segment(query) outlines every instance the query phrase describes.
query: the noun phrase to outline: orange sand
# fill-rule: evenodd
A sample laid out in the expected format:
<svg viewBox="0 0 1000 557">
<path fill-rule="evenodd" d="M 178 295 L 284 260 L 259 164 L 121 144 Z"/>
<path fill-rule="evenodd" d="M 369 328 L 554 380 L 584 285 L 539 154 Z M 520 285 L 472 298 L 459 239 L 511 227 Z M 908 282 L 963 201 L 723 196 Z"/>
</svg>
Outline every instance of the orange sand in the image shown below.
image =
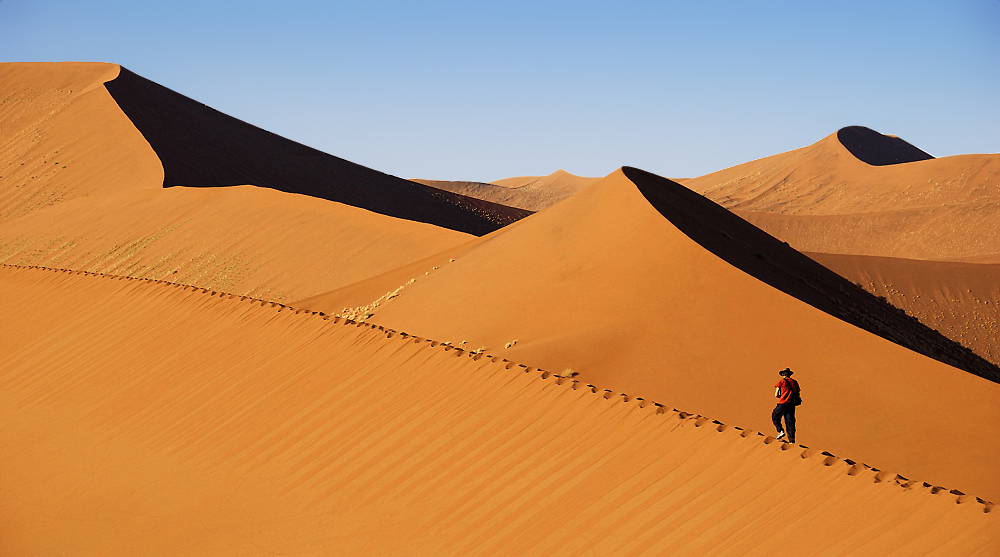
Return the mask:
<svg viewBox="0 0 1000 557">
<path fill-rule="evenodd" d="M 1000 265 L 926 261 L 875 257 L 810 253 L 810 257 L 876 295 L 885 297 L 889 302 L 954 340 L 970 348 L 993 363 L 1000 363 Z"/>
<path fill-rule="evenodd" d="M 648 554 L 703 555 L 782 554 L 788 547 L 831 555 L 988 555 L 1000 540 L 998 514 L 971 497 L 871 469 L 734 428 L 670 411 L 661 414 L 653 404 L 599 391 L 487 357 L 477 358 L 413 337 L 360 327 L 268 304 L 153 282 L 0 267 L 0 308 L 22 319 L 1 321 L 0 443 L 6 454 L 0 461 L 0 548 L 3 554 L 225 554 L 476 555 Z"/>
<path fill-rule="evenodd" d="M 407 270 L 415 281 L 375 311 L 371 321 L 392 328 L 495 353 L 558 373 L 571 368 L 584 381 L 767 432 L 777 370 L 789 366 L 797 371 L 807 400 L 799 415 L 801 442 L 866 462 L 876 462 L 899 473 L 1000 499 L 1000 478 L 992 473 L 1000 456 L 1000 433 L 985 426 L 1000 420 L 1000 386 L 912 352 L 815 309 L 727 264 L 679 231 L 650 205 L 620 170 L 568 200 L 507 227 L 437 261 L 424 261 L 426 276 L 413 265 Z M 407 282 L 396 272 L 371 280 L 367 289 L 357 285 L 298 303 L 303 306 L 332 313 L 367 303 Z"/>
<path fill-rule="evenodd" d="M 156 189 L 161 187 L 163 172 L 156 155 L 104 88 L 103 83 L 118 76 L 119 65 L 92 63 L 57 64 L 53 63 L 0 64 L 0 216 L 0 223 L 68 200 L 100 193 Z"/>
</svg>

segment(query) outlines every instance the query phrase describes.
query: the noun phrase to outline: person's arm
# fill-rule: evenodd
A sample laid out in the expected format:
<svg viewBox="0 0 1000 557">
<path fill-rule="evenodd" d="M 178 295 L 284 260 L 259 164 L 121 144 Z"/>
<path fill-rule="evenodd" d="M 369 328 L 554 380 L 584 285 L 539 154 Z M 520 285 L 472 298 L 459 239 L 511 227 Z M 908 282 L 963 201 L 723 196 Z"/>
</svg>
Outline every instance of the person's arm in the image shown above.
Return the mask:
<svg viewBox="0 0 1000 557">
<path fill-rule="evenodd" d="M 775 387 L 775 395 L 773 395 L 777 398 L 780 398 L 780 387 Z"/>
</svg>

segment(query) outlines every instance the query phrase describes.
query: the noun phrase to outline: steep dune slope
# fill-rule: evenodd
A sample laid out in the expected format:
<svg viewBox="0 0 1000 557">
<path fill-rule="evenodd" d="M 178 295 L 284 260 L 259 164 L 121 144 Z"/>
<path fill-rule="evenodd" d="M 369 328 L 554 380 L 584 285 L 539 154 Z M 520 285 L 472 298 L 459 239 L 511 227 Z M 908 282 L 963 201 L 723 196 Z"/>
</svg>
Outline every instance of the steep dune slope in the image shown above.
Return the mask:
<svg viewBox="0 0 1000 557">
<path fill-rule="evenodd" d="M 834 317 L 747 274 L 694 241 L 658 212 L 621 170 L 562 203 L 482 239 L 427 269 L 428 276 L 410 269 L 416 280 L 374 311 L 371 321 L 393 328 L 499 354 L 559 373 L 569 368 L 589 382 L 758 429 L 768 429 L 776 371 L 788 365 L 799 372 L 807 402 L 800 412 L 801 442 L 891 466 L 899 471 L 1000 495 L 1000 482 L 991 471 L 1000 456 L 1000 434 L 986 426 L 1000 418 L 1000 385 L 919 355 Z M 806 258 L 798 277 L 784 265 L 793 252 L 772 239 L 766 246 L 757 237 L 744 237 L 746 224 L 692 193 L 703 203 L 682 207 L 710 233 L 732 244 L 739 264 L 767 280 L 775 280 L 818 306 L 843 304 L 843 295 L 872 297 Z M 367 291 L 355 286 L 298 303 L 306 307 L 332 312 L 372 302 L 371 293 L 392 291 L 404 283 L 397 272 L 372 281 Z M 882 305 L 880 310 L 862 304 L 843 311 L 857 319 L 878 314 L 888 334 L 910 335 L 916 347 L 935 338 L 912 320 Z M 955 357 L 975 363 L 984 375 L 995 376 L 996 368 L 947 342 Z M 648 188 L 685 190 L 662 179 Z M 949 420 L 940 420 L 940 408 L 948 408 Z"/>
<path fill-rule="evenodd" d="M 391 217 L 341 203 L 249 186 L 230 188 L 163 188 L 164 172 L 157 155 L 102 85 L 118 76 L 119 66 L 108 64 L 61 63 L 57 64 L 0 64 L 0 262 L 43 265 L 148 278 L 165 278 L 198 286 L 287 301 L 343 286 L 468 241 L 473 236 L 433 225 Z M 190 120 L 192 133 L 200 133 L 198 125 L 215 125 L 214 120 L 198 120 L 205 113 L 227 123 L 232 120 L 188 99 L 180 108 L 196 105 L 202 109 L 165 115 L 179 128 Z M 313 153 L 318 161 L 334 160 L 355 173 L 339 177 L 355 177 L 362 181 L 348 185 L 360 191 L 381 186 L 371 175 L 406 183 L 327 155 Z M 291 164 L 309 166 L 277 147 L 254 166 L 269 176 Z M 253 127 L 240 123 L 242 127 L 218 128 L 233 132 L 229 146 L 215 146 L 226 154 L 247 139 L 238 134 Z M 210 168 L 239 163 L 241 159 L 204 160 L 213 150 L 207 149 L 194 159 Z M 270 136 L 269 148 L 292 143 Z M 146 107 L 157 100 L 151 92 Z"/>
<path fill-rule="evenodd" d="M 8 267 L 0 268 L 0 309 L 21 319 L 0 321 L 0 444 L 6 453 L 0 461 L 0 550 L 5 554 L 387 554 L 516 555 L 621 554 L 724 555 L 773 554 L 787 547 L 823 554 L 987 555 L 1000 540 L 997 513 L 974 498 L 757 435 L 620 396 L 611 396 L 489 357 L 472 357 L 432 342 L 245 299 L 152 282 Z"/>
<path fill-rule="evenodd" d="M 160 189 L 163 176 L 162 167 L 150 146 L 122 112 L 101 84 L 118 76 L 118 65 L 95 63 L 1 63 L 0 68 L 0 222 L 69 200 L 99 193 Z"/>
<path fill-rule="evenodd" d="M 935 159 L 896 137 L 884 136 L 866 128 L 851 127 L 827 137 L 813 145 L 684 181 L 684 185 L 727 207 L 764 230 L 802 251 L 926 259 L 952 260 L 996 254 L 1000 236 L 1000 155 L 962 155 Z M 863 158 L 881 164 L 873 166 Z"/>
<path fill-rule="evenodd" d="M 390 216 L 429 224 L 477 235 L 488 233 L 525 216 L 528 212 L 431 188 L 379 172 L 299 144 L 226 115 L 122 68 L 119 76 L 105 85 L 108 91 L 150 144 L 164 166 L 163 186 L 213 187 L 249 184 L 326 199 Z"/>
<path fill-rule="evenodd" d="M 250 186 L 224 188 L 171 188 L 74 200 L 0 225 L 0 263 L 35 265 L 157 279 L 285 302 L 345 286 L 470 241 L 474 236 L 431 225 L 394 218 L 329 201 Z"/>
<path fill-rule="evenodd" d="M 989 361 L 1000 364 L 1000 265 L 929 261 L 860 256 L 809 253 L 810 257 L 832 270 L 919 319 L 927 325 L 969 348 Z"/>
</svg>

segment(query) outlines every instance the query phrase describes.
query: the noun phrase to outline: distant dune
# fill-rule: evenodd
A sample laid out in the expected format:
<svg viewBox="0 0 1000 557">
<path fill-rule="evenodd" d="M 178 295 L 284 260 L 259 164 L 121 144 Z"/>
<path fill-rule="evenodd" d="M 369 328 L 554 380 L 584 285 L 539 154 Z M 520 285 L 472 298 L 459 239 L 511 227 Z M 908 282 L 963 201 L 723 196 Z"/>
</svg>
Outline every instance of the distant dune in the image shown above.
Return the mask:
<svg viewBox="0 0 1000 557">
<path fill-rule="evenodd" d="M 559 170 L 547 176 L 531 176 L 503 179 L 491 183 L 429 180 L 416 179 L 412 181 L 432 187 L 498 203 L 506 206 L 515 207 L 531 211 L 539 211 L 563 200 L 597 181 L 601 178 L 590 178 L 573 175 L 563 170 Z"/>
<path fill-rule="evenodd" d="M 224 114 L 122 68 L 119 76 L 106 84 L 107 90 L 153 148 L 164 167 L 164 186 L 212 187 L 250 184 L 325 199 L 395 217 L 430 224 L 481 236 L 525 216 L 527 212 L 423 186 L 364 167 L 291 141 Z"/>
<path fill-rule="evenodd" d="M 809 404 L 801 412 L 802 442 L 866 461 L 877 461 L 900 472 L 983 492 L 1000 499 L 1000 482 L 988 470 L 1000 456 L 1000 435 L 980 427 L 1000 418 L 999 385 L 912 352 L 813 307 L 845 304 L 863 291 L 803 257 L 775 241 L 763 242 L 746 232 L 746 224 L 706 201 L 680 206 L 703 231 L 682 231 L 656 210 L 624 172 L 619 171 L 569 199 L 472 244 L 377 278 L 297 304 L 331 313 L 370 304 L 388 291 L 396 294 L 373 310 L 373 323 L 520 360 L 560 374 L 571 369 L 581 380 L 764 431 L 769 429 L 770 391 L 778 369 L 789 366 L 799 372 Z M 856 318 L 885 319 L 883 333 L 902 343 L 910 333 L 913 347 L 934 342 L 995 381 L 997 369 L 890 308 L 859 303 Z M 792 296 L 753 277 L 689 237 L 697 233 L 715 235 L 713 242 L 729 242 L 737 255 L 722 254 L 762 278 L 793 290 Z M 892 396 L 870 396 L 869 384 L 892 385 Z M 962 414 L 943 421 L 931 410 L 939 406 Z M 642 188 L 671 188 L 668 181 Z M 854 310 L 846 306 L 839 308 L 845 318 Z"/>
<path fill-rule="evenodd" d="M 811 553 L 923 555 L 931 548 L 949 556 L 978 555 L 1000 543 L 999 514 L 975 497 L 826 453 L 820 448 L 779 443 L 753 432 L 598 389 L 491 357 L 473 355 L 413 336 L 356 325 L 271 304 L 161 283 L 11 267 L 0 268 L 0 306 L 20 319 L 0 321 L 0 372 L 0 442 L 3 446 L 0 542 L 4 554 L 208 554 L 553 555 L 650 553 L 678 555 L 782 553 L 791 546 Z"/>
<path fill-rule="evenodd" d="M 961 155 L 934 159 L 904 141 L 860 127 L 848 127 L 810 146 L 751 162 L 683 182 L 685 186 L 723 205 L 772 235 L 786 241 L 801 251 L 918 259 L 951 260 L 996 256 L 1000 235 L 1000 155 Z M 883 164 L 875 167 L 864 159 Z"/>
</svg>

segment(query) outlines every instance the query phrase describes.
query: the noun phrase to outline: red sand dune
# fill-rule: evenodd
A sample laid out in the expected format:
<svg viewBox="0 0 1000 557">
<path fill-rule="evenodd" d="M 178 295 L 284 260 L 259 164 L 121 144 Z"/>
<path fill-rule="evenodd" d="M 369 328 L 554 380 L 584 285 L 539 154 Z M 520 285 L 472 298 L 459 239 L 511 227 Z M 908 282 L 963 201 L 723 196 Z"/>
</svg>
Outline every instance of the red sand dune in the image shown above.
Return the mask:
<svg viewBox="0 0 1000 557">
<path fill-rule="evenodd" d="M 861 256 L 809 253 L 810 257 L 872 293 L 885 298 L 893 305 L 920 319 L 924 323 L 994 363 L 1000 364 L 1000 265 L 927 261 Z"/>
<path fill-rule="evenodd" d="M 767 432 L 776 371 L 788 365 L 799 372 L 807 403 L 800 412 L 800 441 L 852 458 L 879 463 L 895 471 L 1000 499 L 1000 479 L 993 472 L 1000 455 L 1000 434 L 986 426 L 1000 420 L 1000 385 L 925 357 L 832 316 L 745 273 L 696 242 L 659 213 L 621 170 L 568 200 L 437 259 L 433 258 L 376 279 L 298 303 L 304 307 L 330 312 L 367 304 L 413 278 L 418 279 L 374 311 L 373 322 L 408 332 L 499 354 L 559 373 L 571 368 L 583 381 Z M 735 233 L 739 221 L 709 202 L 721 216 L 702 204 L 684 208 L 692 217 L 722 228 L 727 220 Z M 783 279 L 808 289 L 820 287 L 822 266 L 796 277 L 790 274 Z M 780 267 L 782 255 L 770 247 L 753 245 L 745 249 L 764 249 L 762 264 L 775 260 L 778 274 L 795 270 Z M 885 308 L 888 327 L 905 328 L 911 320 Z M 813 297 L 836 296 L 834 291 L 814 290 Z M 861 291 L 846 281 L 840 281 L 846 290 Z M 750 239 L 733 236 L 734 245 Z"/>
<path fill-rule="evenodd" d="M 300 298 L 343 286 L 468 241 L 472 236 L 446 228 L 391 217 L 341 203 L 255 187 L 215 188 L 163 188 L 163 167 L 147 141 L 132 124 L 101 84 L 118 76 L 118 65 L 70 63 L 66 64 L 1 64 L 0 139 L 3 143 L 0 182 L 0 262 L 43 265 L 174 281 L 282 301 Z M 298 151 L 309 149 L 221 115 L 179 95 L 184 112 L 175 113 L 175 122 L 197 122 L 226 129 L 241 137 L 260 135 L 277 167 L 285 166 Z M 358 175 L 376 177 L 352 183 L 353 191 L 376 195 L 382 181 L 407 182 L 320 153 L 311 171 L 326 170 L 330 159 Z M 215 168 L 224 164 L 201 161 Z"/>
<path fill-rule="evenodd" d="M 1000 540 L 999 514 L 972 497 L 793 445 L 778 443 L 755 433 L 598 390 L 486 356 L 475 356 L 407 335 L 355 325 L 280 306 L 168 284 L 44 270 L 0 267 L 0 307 L 19 321 L 0 320 L 0 377 L 0 445 L 6 448 L 0 463 L 0 551 L 4 554 L 229 554 L 532 555 L 607 554 L 736 555 L 796 552 L 835 555 L 989 555 Z"/>
<path fill-rule="evenodd" d="M 684 185 L 723 205 L 774 236 L 788 242 L 799 251 L 881 256 L 916 259 L 955 260 L 996 255 L 1000 232 L 1000 155 L 963 155 L 876 166 L 856 157 L 841 141 L 840 135 L 852 136 L 850 127 L 809 146 L 684 181 Z M 862 128 L 867 147 L 859 154 L 877 162 L 887 162 L 879 157 L 915 160 L 923 152 L 901 140 Z M 889 155 L 879 155 L 880 149 Z"/>
<path fill-rule="evenodd" d="M 164 168 L 163 186 L 213 187 L 250 184 L 329 200 L 395 217 L 429 224 L 477 235 L 488 233 L 525 216 L 528 212 L 428 187 L 379 172 L 299 144 L 231 117 L 122 68 L 120 74 L 105 85 L 119 106 L 131 120 L 156 152 Z"/>
</svg>

